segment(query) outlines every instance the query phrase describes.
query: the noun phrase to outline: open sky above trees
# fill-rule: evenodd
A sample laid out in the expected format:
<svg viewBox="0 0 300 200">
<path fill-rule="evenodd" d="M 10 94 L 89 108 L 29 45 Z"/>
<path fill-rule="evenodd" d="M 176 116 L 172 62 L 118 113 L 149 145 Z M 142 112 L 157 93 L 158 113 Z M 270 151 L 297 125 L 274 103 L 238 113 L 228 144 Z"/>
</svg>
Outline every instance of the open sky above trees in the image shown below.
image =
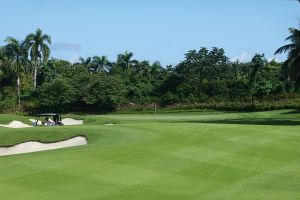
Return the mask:
<svg viewBox="0 0 300 200">
<path fill-rule="evenodd" d="M 21 40 L 31 31 L 40 28 L 52 37 L 51 56 L 68 60 L 74 62 L 78 60 L 79 56 L 86 57 L 96 55 L 107 55 L 109 59 L 114 59 L 116 55 L 126 50 L 134 52 L 137 59 L 154 61 L 158 60 L 164 65 L 175 64 L 184 59 L 183 55 L 190 49 L 197 49 L 202 46 L 209 47 L 217 46 L 225 49 L 227 56 L 234 60 L 238 58 L 242 61 L 250 61 L 255 53 L 264 53 L 267 59 L 275 57 L 281 61 L 285 61 L 286 55 L 273 56 L 274 51 L 284 43 L 284 39 L 288 34 L 288 27 L 298 27 L 300 6 L 293 0 L 194 0 L 167 0 L 161 1 L 157 0 L 147 1 L 129 0 L 125 1 L 117 0 L 104 1 L 88 0 L 83 1 L 59 0 L 44 1 L 32 0 L 23 1 L 15 0 L 1 0 L 0 22 L 1 26 L 0 38 L 5 38 L 9 35 Z M 1 39 L 0 45 L 5 45 Z"/>
</svg>

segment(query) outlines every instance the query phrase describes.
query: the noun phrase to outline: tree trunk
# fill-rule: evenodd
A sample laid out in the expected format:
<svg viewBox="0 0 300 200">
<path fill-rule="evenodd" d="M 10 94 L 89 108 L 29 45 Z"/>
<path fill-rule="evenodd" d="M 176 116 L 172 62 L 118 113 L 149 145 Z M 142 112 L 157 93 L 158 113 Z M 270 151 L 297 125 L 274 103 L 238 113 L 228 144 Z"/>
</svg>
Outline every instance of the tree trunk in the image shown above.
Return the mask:
<svg viewBox="0 0 300 200">
<path fill-rule="evenodd" d="M 37 83 L 36 85 L 37 79 L 37 66 L 36 64 L 34 68 L 34 72 L 33 81 L 34 89 L 36 89 Z"/>
<path fill-rule="evenodd" d="M 37 86 L 37 69 L 39 65 L 39 61 L 38 58 L 35 62 L 34 72 L 33 79 L 33 84 L 35 90 Z"/>
<path fill-rule="evenodd" d="M 21 106 L 20 99 L 20 82 L 19 71 L 19 67 L 17 63 L 17 103 L 19 107 Z"/>
</svg>

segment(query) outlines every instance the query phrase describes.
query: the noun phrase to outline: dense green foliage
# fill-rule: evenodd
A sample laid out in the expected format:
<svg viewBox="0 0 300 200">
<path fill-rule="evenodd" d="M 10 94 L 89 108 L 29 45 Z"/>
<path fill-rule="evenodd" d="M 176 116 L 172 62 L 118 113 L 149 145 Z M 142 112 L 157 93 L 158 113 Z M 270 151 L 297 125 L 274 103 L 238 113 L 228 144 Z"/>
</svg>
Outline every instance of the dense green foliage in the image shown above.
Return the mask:
<svg viewBox="0 0 300 200">
<path fill-rule="evenodd" d="M 120 109 L 151 109 L 155 106 L 159 107 L 192 108 L 210 108 L 228 110 L 264 110 L 276 108 L 276 102 L 281 102 L 277 108 L 300 108 L 298 91 L 300 80 L 299 60 L 298 55 L 300 55 L 297 41 L 300 34 L 297 29 L 291 29 L 291 36 L 286 39 L 291 40 L 292 44 L 281 47 L 276 53 L 289 52 L 288 61 L 279 64 L 275 60 L 267 61 L 263 54 L 256 54 L 249 63 L 231 62 L 222 48 L 215 47 L 210 50 L 206 48 L 188 51 L 185 55 L 185 59 L 175 66 L 163 66 L 158 62 L 151 63 L 134 59 L 134 53 L 128 52 L 118 55 L 115 61 L 108 60 L 106 56 L 99 56 L 80 58 L 79 62 L 73 63 L 63 60 L 53 58 L 49 61 L 51 38 L 38 29 L 35 33 L 31 33 L 21 42 L 10 37 L 6 40 L 7 44 L 0 48 L 0 112 L 19 111 L 31 112 L 46 111 L 57 111 L 61 112 L 80 111 L 105 112 Z"/>
<path fill-rule="evenodd" d="M 23 129 L 12 129 L 0 127 L 0 146 L 14 144 L 26 141 L 35 140 L 49 142 L 57 141 L 78 135 L 86 135 L 90 145 L 50 151 L 10 156 L 0 157 L 0 199 L 65 200 L 99 199 L 108 200 L 120 199 L 127 200 L 155 200 L 160 199 L 169 200 L 180 199 L 184 200 L 205 199 L 212 199 L 249 200 L 256 199 L 279 200 L 285 199 L 292 200 L 299 199 L 300 176 L 299 129 L 300 119 L 299 111 L 283 110 L 281 111 L 246 113 L 189 112 L 158 114 L 117 114 L 76 116 L 84 119 L 84 125 L 80 126 L 48 127 L 39 127 Z M 25 121 L 25 116 L 0 115 L 0 123 L 5 123 L 12 119 Z M 104 123 L 114 123 L 114 126 L 105 126 Z"/>
</svg>

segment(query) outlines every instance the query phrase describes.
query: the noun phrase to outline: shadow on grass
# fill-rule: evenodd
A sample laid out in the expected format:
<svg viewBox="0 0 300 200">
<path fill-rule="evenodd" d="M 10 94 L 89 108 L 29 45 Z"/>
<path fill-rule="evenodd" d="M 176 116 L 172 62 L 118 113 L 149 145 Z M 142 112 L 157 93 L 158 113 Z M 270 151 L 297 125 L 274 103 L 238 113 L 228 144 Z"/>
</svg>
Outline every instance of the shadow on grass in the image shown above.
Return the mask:
<svg viewBox="0 0 300 200">
<path fill-rule="evenodd" d="M 283 114 L 300 114 L 300 110 L 294 110 L 290 111 L 282 113 Z"/>
<path fill-rule="evenodd" d="M 288 126 L 296 126 L 300 125 L 300 121 L 285 119 L 275 119 L 262 118 L 258 119 L 236 119 L 218 120 L 213 120 L 201 121 L 197 121 L 197 123 L 208 123 L 225 124 L 232 124 L 251 125 L 269 125 Z"/>
</svg>

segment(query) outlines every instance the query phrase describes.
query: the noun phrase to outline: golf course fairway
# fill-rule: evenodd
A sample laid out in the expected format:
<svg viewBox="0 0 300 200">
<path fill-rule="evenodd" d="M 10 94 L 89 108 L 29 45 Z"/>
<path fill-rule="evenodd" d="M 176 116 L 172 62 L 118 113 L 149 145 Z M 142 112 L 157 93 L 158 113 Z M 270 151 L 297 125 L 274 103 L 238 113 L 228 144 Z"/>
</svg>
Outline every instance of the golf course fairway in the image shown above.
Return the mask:
<svg viewBox="0 0 300 200">
<path fill-rule="evenodd" d="M 67 116 L 84 120 L 84 125 L 76 126 L 52 127 L 40 127 L 21 129 L 13 129 L 0 127 L 0 146 L 10 146 L 28 141 L 55 142 L 81 135 L 88 139 L 88 145 L 40 152 L 0 157 L 0 200 L 128 200 L 189 200 L 206 199 L 239 200 L 261 199 L 280 200 L 284 199 L 291 200 L 300 199 L 300 112 L 293 110 L 247 113 L 191 112 L 167 113 L 155 115 L 149 114 L 70 115 Z M 0 118 L 0 124 L 8 123 L 13 120 L 17 120 L 30 124 L 29 117 L 3 114 Z"/>
</svg>

